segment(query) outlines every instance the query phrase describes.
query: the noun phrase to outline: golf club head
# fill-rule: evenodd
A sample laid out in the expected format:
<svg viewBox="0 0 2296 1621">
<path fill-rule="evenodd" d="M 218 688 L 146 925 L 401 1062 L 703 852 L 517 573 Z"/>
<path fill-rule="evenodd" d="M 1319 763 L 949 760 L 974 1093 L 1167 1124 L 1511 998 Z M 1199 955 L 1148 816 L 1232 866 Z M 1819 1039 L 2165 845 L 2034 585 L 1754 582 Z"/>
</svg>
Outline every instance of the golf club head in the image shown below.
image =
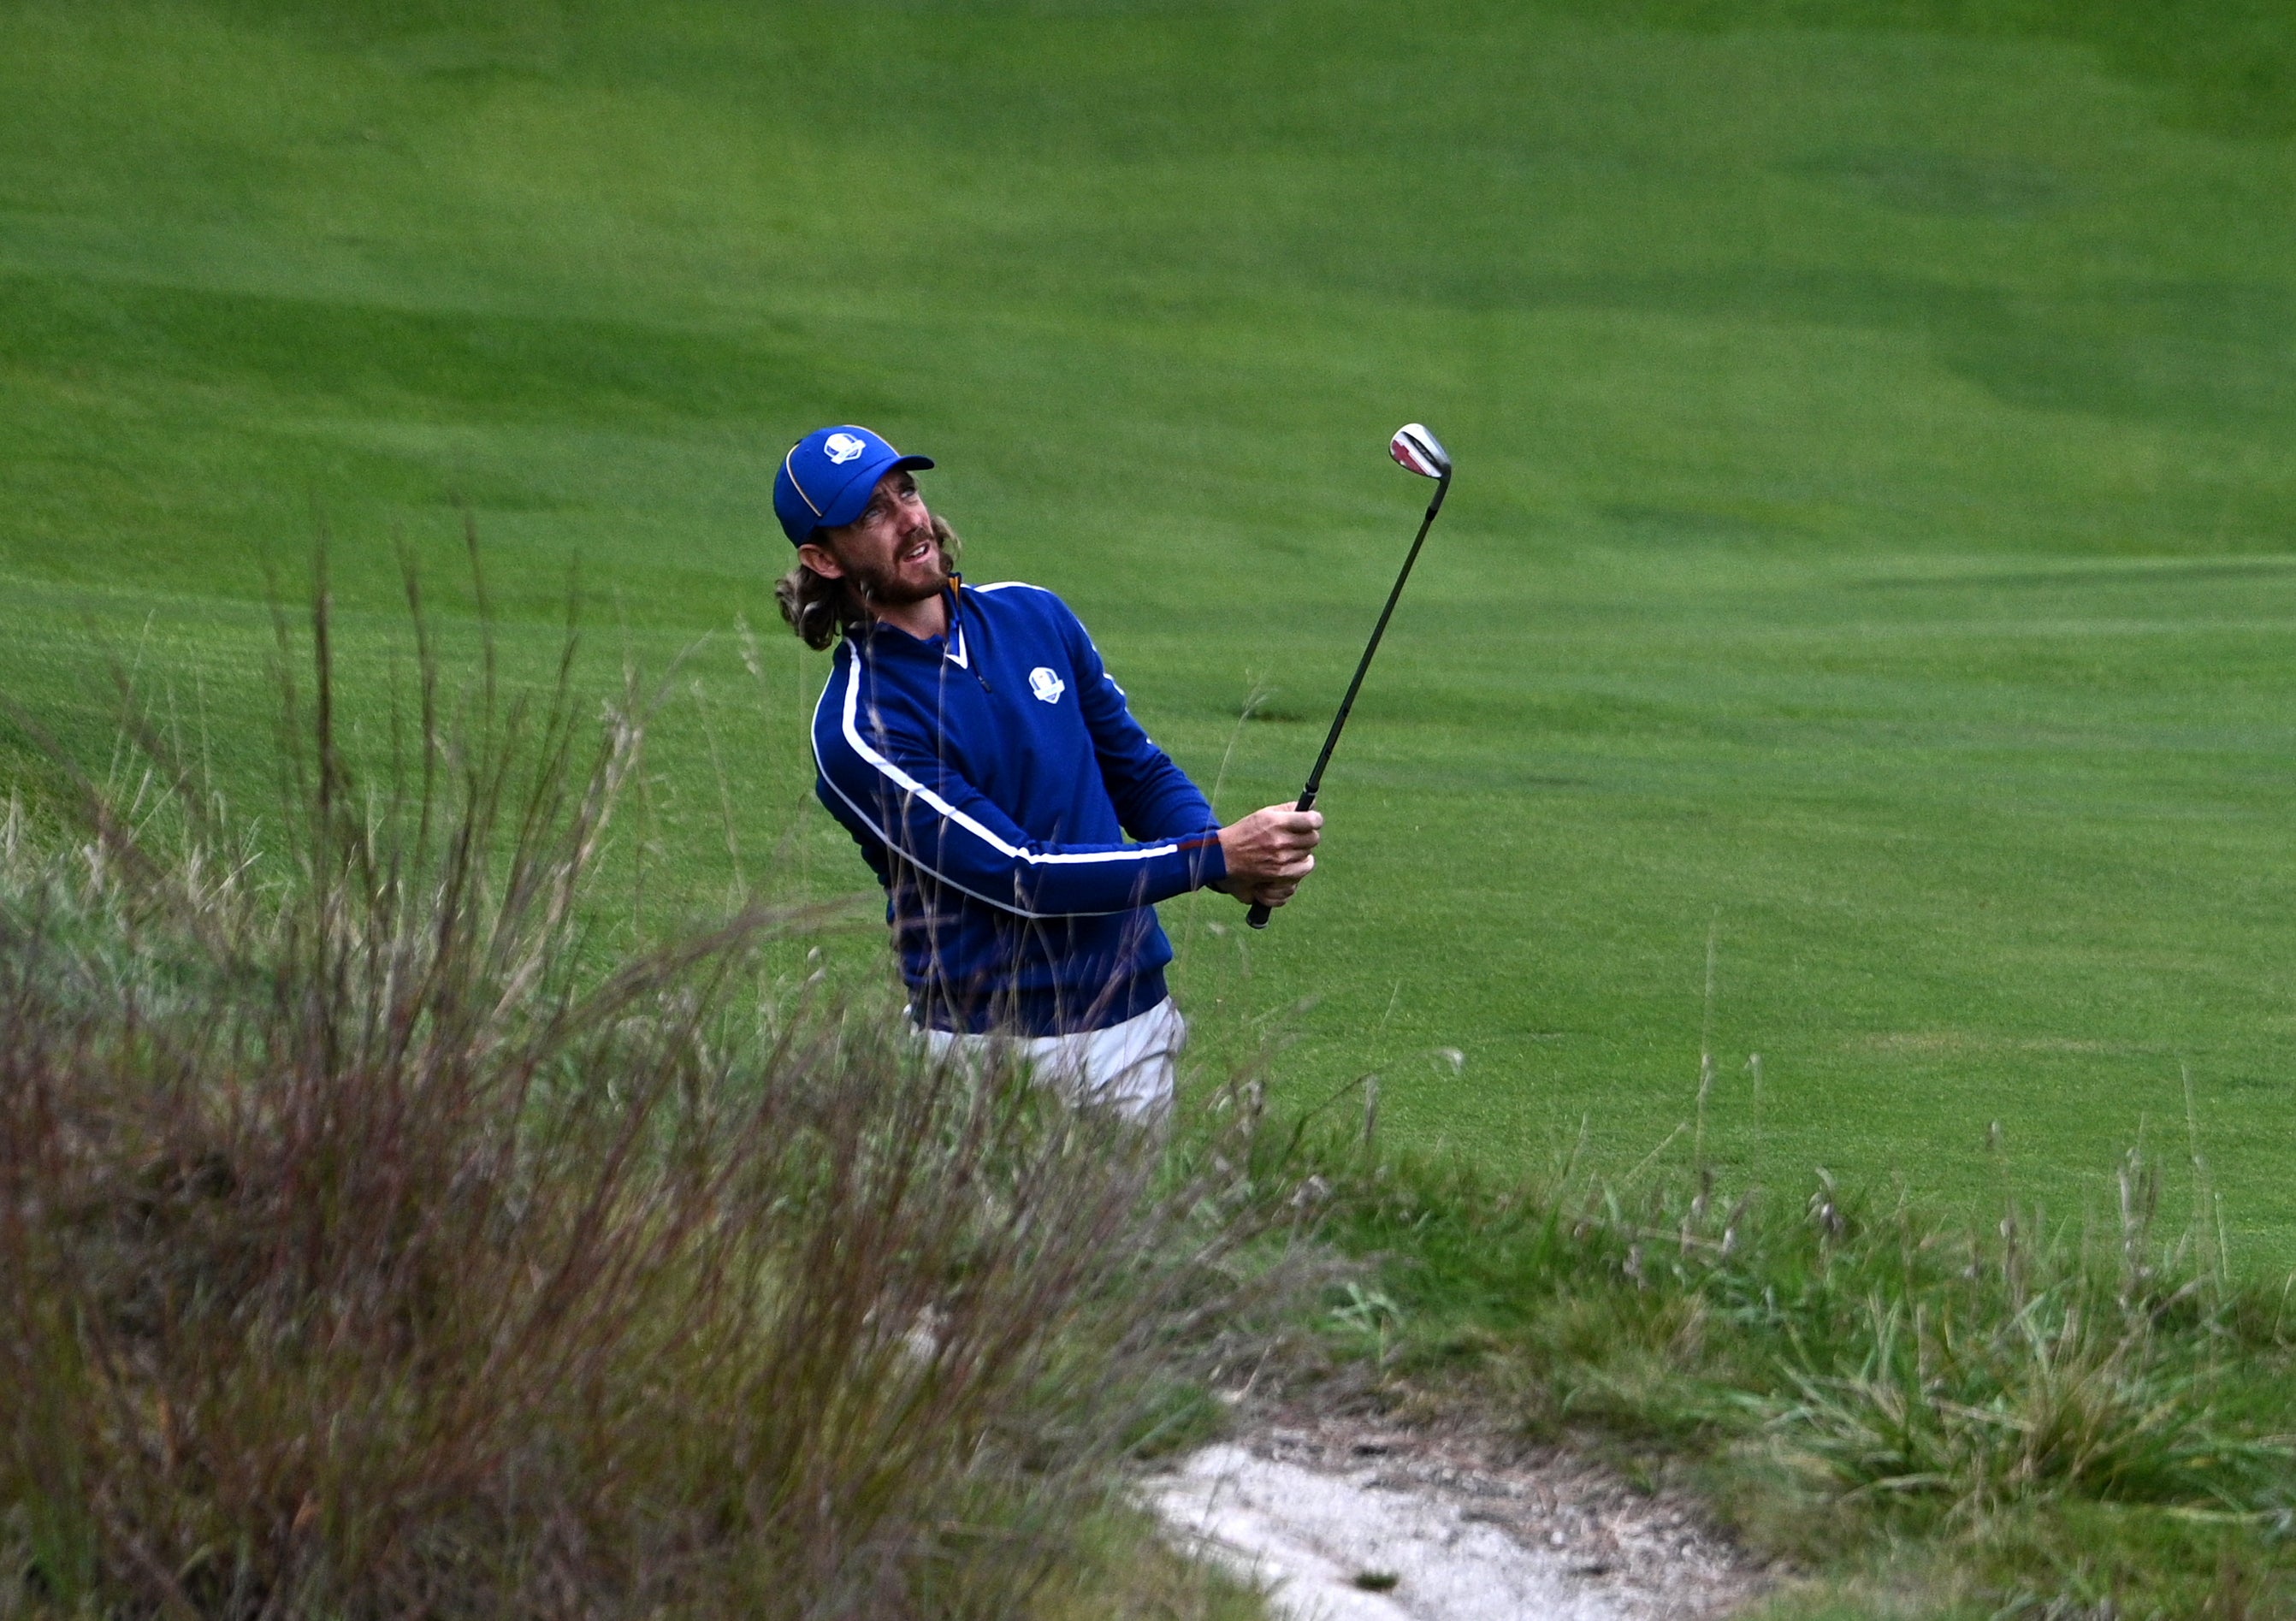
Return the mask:
<svg viewBox="0 0 2296 1621">
<path fill-rule="evenodd" d="M 1407 470 L 1423 477 L 1440 479 L 1448 478 L 1452 470 L 1449 457 L 1433 434 L 1423 424 L 1408 423 L 1397 430 L 1390 439 L 1390 449 L 1392 459 Z"/>
</svg>

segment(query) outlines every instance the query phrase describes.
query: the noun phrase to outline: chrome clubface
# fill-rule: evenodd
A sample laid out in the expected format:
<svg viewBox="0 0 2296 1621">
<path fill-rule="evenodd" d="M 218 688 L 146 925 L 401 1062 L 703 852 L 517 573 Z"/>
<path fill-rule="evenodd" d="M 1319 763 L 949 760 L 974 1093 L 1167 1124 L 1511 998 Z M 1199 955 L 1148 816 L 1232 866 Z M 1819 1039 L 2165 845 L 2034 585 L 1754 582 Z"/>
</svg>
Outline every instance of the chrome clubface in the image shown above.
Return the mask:
<svg viewBox="0 0 2296 1621">
<path fill-rule="evenodd" d="M 1398 464 L 1421 476 L 1432 479 L 1447 479 L 1451 471 L 1450 459 L 1433 434 L 1423 424 L 1410 423 L 1397 430 L 1390 441 L 1390 454 Z"/>
</svg>

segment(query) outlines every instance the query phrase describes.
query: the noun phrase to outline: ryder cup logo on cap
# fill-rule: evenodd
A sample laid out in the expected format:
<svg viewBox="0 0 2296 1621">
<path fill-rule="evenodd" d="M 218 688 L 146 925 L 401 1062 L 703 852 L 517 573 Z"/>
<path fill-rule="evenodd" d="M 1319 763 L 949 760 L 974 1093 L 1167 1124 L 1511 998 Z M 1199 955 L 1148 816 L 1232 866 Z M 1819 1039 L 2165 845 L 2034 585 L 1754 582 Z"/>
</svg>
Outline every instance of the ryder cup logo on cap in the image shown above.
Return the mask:
<svg viewBox="0 0 2296 1621">
<path fill-rule="evenodd" d="M 816 530 L 838 528 L 854 522 L 867 506 L 880 480 L 891 471 L 932 468 L 933 461 L 922 455 L 904 455 L 873 431 L 856 425 L 843 424 L 817 429 L 800 438 L 784 455 L 774 483 L 775 512 L 791 544 L 800 545 L 814 538 Z"/>
</svg>

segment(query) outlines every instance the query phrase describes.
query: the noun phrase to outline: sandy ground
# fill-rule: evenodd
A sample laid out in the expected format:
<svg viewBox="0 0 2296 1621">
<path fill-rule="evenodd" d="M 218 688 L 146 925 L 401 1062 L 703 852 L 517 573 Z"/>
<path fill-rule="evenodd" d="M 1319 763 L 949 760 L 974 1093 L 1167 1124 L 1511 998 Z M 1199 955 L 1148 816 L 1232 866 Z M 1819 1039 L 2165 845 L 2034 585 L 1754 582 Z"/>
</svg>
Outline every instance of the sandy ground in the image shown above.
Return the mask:
<svg viewBox="0 0 2296 1621">
<path fill-rule="evenodd" d="M 1277 1613 L 1303 1621 L 1645 1621 L 1659 1617 L 1710 1617 L 1734 1608 L 1759 1588 L 1759 1578 L 1726 1542 L 1702 1527 L 1689 1505 L 1636 1494 L 1598 1469 L 1556 1453 L 1505 1458 L 1472 1439 L 1382 1432 L 1346 1420 L 1259 1426 L 1240 1438 L 1195 1452 L 1176 1470 L 1146 1482 L 1147 1496 L 1176 1539 L 1268 1584 Z"/>
</svg>

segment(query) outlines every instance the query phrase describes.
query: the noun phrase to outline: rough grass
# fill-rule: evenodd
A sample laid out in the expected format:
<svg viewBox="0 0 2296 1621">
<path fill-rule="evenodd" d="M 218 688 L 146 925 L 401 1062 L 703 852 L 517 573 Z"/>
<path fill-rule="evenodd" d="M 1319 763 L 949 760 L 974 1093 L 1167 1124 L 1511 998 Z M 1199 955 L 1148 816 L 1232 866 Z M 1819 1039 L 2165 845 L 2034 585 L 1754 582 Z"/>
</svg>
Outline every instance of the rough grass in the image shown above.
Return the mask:
<svg viewBox="0 0 2296 1621">
<path fill-rule="evenodd" d="M 1693 1485 L 1757 1555 L 1781 1560 L 1780 1612 L 2074 1616 L 2288 1614 L 2296 1602 L 2287 1539 L 2296 1486 L 2296 1334 L 2283 1289 L 2247 1286 L 2226 1272 L 2210 1209 L 2162 1219 L 2157 1166 L 2133 1150 L 2116 1171 L 2116 1212 L 2100 1224 L 2047 1226 L 2021 1200 L 1983 1227 L 1906 1199 L 1869 1202 L 1819 1176 L 1806 1198 L 1718 1193 L 1710 1177 L 1675 1175 L 1638 1187 L 1569 1171 L 1510 1186 L 1407 1157 L 1373 1159 L 1328 1142 L 1319 1152 L 1334 1240 L 1377 1263 L 1374 1276 L 1330 1297 L 1325 1339 L 1406 1412 L 1464 1402 L 1529 1437 L 1567 1438 L 1609 1452 L 1629 1473 Z"/>
<path fill-rule="evenodd" d="M 367 778 L 340 750 L 324 596 L 312 624 L 315 679 L 289 692 L 279 806 L 265 818 L 232 815 L 160 728 L 140 717 L 109 777 L 84 775 L 78 831 L 43 838 L 11 818 L 0 882 L 0 1614 L 143 1616 L 966 1616 L 1240 1613 L 1249 1596 L 1157 1551 L 1107 1494 L 1118 1460 L 1168 1430 L 1238 1333 L 1238 1244 L 1258 1220 L 1238 1176 L 1160 1175 L 1157 1142 L 1123 1123 L 1064 1109 L 1009 1066 L 933 1067 L 885 1009 L 847 1009 L 760 974 L 758 943 L 819 918 L 762 906 L 624 952 L 597 947 L 598 856 L 644 753 L 646 695 L 635 691 L 594 722 L 557 690 L 498 686 L 492 664 L 451 687 L 427 657 L 386 768 Z M 1211 1163 L 1249 1164 L 1248 1122 Z"/>
</svg>

